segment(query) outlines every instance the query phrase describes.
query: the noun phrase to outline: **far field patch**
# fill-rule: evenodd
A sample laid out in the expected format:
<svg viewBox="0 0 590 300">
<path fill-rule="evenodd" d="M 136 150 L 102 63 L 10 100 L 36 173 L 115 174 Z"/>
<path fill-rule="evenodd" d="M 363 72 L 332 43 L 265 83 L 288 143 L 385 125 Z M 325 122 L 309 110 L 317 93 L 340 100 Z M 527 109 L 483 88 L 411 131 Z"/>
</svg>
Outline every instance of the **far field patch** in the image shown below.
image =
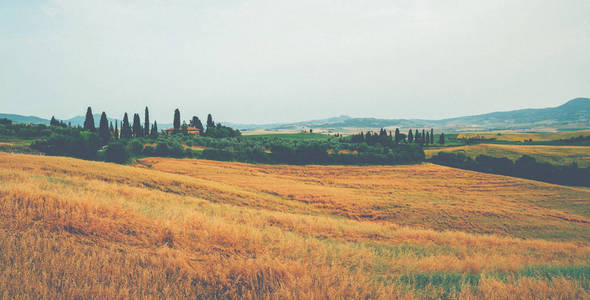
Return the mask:
<svg viewBox="0 0 590 300">
<path fill-rule="evenodd" d="M 475 145 L 471 145 L 455 147 L 429 149 L 425 149 L 426 158 L 429 158 L 440 152 L 452 152 L 450 153 L 462 152 L 466 155 L 474 158 L 480 155 L 486 155 L 496 157 L 504 157 L 515 160 L 524 155 L 528 155 L 534 157 L 538 161 L 548 163 L 555 165 L 569 165 L 575 162 L 581 167 L 590 167 L 590 147 L 586 146 L 557 146 L 535 145 L 517 145 L 495 144 L 479 144 Z"/>
</svg>

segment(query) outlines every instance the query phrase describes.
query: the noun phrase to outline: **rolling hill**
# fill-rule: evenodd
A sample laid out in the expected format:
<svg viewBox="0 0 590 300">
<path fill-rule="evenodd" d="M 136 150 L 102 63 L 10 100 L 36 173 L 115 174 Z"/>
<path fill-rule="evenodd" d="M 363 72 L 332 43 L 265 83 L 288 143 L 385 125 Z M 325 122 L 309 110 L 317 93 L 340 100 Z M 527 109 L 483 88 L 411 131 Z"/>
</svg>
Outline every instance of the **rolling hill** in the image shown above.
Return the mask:
<svg viewBox="0 0 590 300">
<path fill-rule="evenodd" d="M 403 128 L 434 128 L 460 132 L 476 131 L 509 130 L 545 131 L 590 129 L 590 98 L 575 98 L 558 107 L 538 109 L 527 109 L 503 112 L 497 112 L 479 115 L 437 120 L 404 119 L 353 118 L 346 116 L 336 118 L 279 125 L 275 124 L 265 126 L 261 125 L 250 126 L 246 125 L 238 125 L 237 128 L 252 129 L 285 130 L 296 130 L 308 128 L 330 129 L 336 131 L 398 127 Z"/>
<path fill-rule="evenodd" d="M 352 118 L 346 115 L 332 118 L 283 124 L 240 124 L 228 122 L 221 122 L 226 125 L 243 130 L 297 131 L 310 128 L 338 131 L 349 131 L 384 128 L 434 128 L 457 132 L 495 131 L 502 130 L 535 131 L 554 131 L 590 129 L 590 98 L 575 98 L 558 107 L 537 109 L 527 109 L 453 118 L 438 120 L 405 119 Z M 25 116 L 10 114 L 0 114 L 0 118 L 7 118 L 19 123 L 49 124 L 49 120 L 31 116 Z M 62 121 L 74 125 L 83 125 L 84 116 L 78 116 Z M 166 123 L 159 123 L 161 129 L 170 127 L 173 125 Z M 97 126 L 101 115 L 95 114 L 94 118 Z M 109 121 L 117 120 L 109 118 Z"/>
<path fill-rule="evenodd" d="M 381 299 L 402 298 L 569 299 L 590 297 L 590 189 L 566 187 L 427 164 L 410 166 L 372 167 L 258 165 L 185 159 L 146 158 L 133 167 L 68 158 L 0 153 L 0 287 L 0 298 L 224 298 L 362 298 Z"/>
</svg>

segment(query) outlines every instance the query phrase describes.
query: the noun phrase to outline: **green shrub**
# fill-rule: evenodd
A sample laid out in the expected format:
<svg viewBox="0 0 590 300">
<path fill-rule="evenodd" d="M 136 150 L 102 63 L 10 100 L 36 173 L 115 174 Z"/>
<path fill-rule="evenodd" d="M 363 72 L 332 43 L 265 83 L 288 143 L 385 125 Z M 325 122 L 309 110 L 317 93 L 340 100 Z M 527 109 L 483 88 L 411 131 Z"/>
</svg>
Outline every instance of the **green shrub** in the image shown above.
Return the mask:
<svg viewBox="0 0 590 300">
<path fill-rule="evenodd" d="M 105 159 L 107 162 L 124 163 L 128 161 L 130 157 L 130 153 L 129 152 L 123 143 L 118 142 L 114 142 L 107 145 L 107 148 L 105 152 Z"/>
<path fill-rule="evenodd" d="M 128 146 L 132 154 L 138 155 L 142 154 L 142 153 L 144 149 L 144 144 L 140 141 L 136 139 L 130 142 Z"/>
</svg>

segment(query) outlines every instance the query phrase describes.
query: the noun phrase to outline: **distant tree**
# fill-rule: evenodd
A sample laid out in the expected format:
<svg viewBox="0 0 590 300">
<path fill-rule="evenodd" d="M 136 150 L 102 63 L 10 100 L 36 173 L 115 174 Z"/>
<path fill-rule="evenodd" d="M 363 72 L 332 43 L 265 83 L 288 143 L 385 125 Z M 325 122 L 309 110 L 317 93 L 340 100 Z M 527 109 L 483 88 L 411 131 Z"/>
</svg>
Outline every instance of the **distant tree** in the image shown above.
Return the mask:
<svg viewBox="0 0 590 300">
<path fill-rule="evenodd" d="M 88 130 L 93 132 L 96 130 L 93 116 L 92 112 L 91 107 L 88 107 L 87 112 L 85 117 L 84 126 L 84 130 Z"/>
<path fill-rule="evenodd" d="M 400 141 L 400 132 L 399 128 L 396 128 L 395 133 L 395 139 L 394 139 L 396 143 L 399 143 Z"/>
<path fill-rule="evenodd" d="M 153 138 L 157 138 L 158 136 L 158 130 L 157 123 L 155 120 L 151 130 L 151 137 Z"/>
<path fill-rule="evenodd" d="M 177 108 L 174 113 L 174 119 L 173 124 L 175 131 L 181 130 L 180 129 L 181 124 L 180 117 L 180 112 L 178 108 Z"/>
<path fill-rule="evenodd" d="M 434 144 L 434 135 L 433 128 L 431 128 L 430 135 L 430 140 L 431 144 Z"/>
<path fill-rule="evenodd" d="M 131 137 L 131 130 L 127 113 L 125 113 L 123 119 L 121 127 L 121 132 L 120 137 L 124 139 L 132 138 Z"/>
<path fill-rule="evenodd" d="M 118 122 L 119 121 L 115 120 L 115 124 L 114 135 L 115 139 L 117 139 L 118 141 L 119 137 Z"/>
<path fill-rule="evenodd" d="M 105 112 L 102 112 L 99 124 L 99 134 L 101 141 L 103 145 L 108 143 L 111 137 L 108 126 L 108 120 Z"/>
<path fill-rule="evenodd" d="M 430 136 L 429 132 L 426 132 L 425 139 L 425 143 L 426 145 L 430 144 Z"/>
<path fill-rule="evenodd" d="M 0 121 L 0 125 L 11 125 L 12 123 L 13 122 L 9 119 L 5 118 L 1 118 Z"/>
<path fill-rule="evenodd" d="M 186 122 L 187 121 L 183 121 L 181 127 L 181 132 L 184 134 L 188 134 L 188 126 Z"/>
<path fill-rule="evenodd" d="M 50 126 L 59 126 L 59 122 L 56 120 L 54 116 L 53 115 L 50 121 Z"/>
<path fill-rule="evenodd" d="M 310 128 L 309 133 L 313 133 L 313 129 L 311 129 Z"/>
<path fill-rule="evenodd" d="M 441 133 L 439 137 L 439 144 L 444 145 L 445 143 L 445 138 L 444 133 Z"/>
<path fill-rule="evenodd" d="M 408 143 L 412 143 L 414 140 L 413 130 L 412 132 L 411 128 L 408 133 Z"/>
<path fill-rule="evenodd" d="M 208 114 L 207 119 L 207 121 L 206 126 L 209 127 L 214 127 L 215 125 L 215 123 L 214 122 L 211 114 Z"/>
<path fill-rule="evenodd" d="M 200 133 L 203 134 L 204 132 L 204 130 L 203 125 L 201 121 L 197 116 L 193 116 L 192 121 L 191 119 L 190 125 L 200 130 Z"/>
<path fill-rule="evenodd" d="M 109 123 L 109 131 L 112 133 L 114 130 L 113 123 L 111 120 Z"/>
<path fill-rule="evenodd" d="M 142 137 L 143 135 L 143 130 L 141 127 L 141 123 L 140 118 L 138 113 L 136 113 L 134 114 L 133 125 L 133 137 Z"/>
<path fill-rule="evenodd" d="M 150 136 L 150 128 L 149 115 L 149 111 L 147 105 L 145 109 L 144 122 L 144 132 L 143 136 L 147 136 L 146 137 Z"/>
</svg>

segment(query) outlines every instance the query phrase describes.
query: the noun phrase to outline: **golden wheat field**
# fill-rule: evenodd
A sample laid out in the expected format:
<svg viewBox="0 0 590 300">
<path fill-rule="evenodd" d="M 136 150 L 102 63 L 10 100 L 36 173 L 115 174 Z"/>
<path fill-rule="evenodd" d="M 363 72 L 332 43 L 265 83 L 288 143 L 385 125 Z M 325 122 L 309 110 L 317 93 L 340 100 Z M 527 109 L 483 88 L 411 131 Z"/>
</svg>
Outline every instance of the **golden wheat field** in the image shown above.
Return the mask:
<svg viewBox="0 0 590 300">
<path fill-rule="evenodd" d="M 468 156 L 474 158 L 480 155 L 485 155 L 497 157 L 505 157 L 514 161 L 526 154 L 533 157 L 538 161 L 555 165 L 570 165 L 575 162 L 580 167 L 590 167 L 590 146 L 558 146 L 536 145 L 517 145 L 495 144 L 477 144 L 471 145 L 452 147 L 425 149 L 426 158 L 429 158 L 440 152 L 461 152 Z"/>
<path fill-rule="evenodd" d="M 4 299 L 65 298 L 135 299 L 140 298 L 351 299 L 441 298 L 460 299 L 567 299 L 590 298 L 590 189 L 569 187 L 461 170 L 428 164 L 409 166 L 298 166 L 260 165 L 187 159 L 146 158 L 131 166 L 85 161 L 69 158 L 0 153 L 0 297 Z"/>
</svg>

